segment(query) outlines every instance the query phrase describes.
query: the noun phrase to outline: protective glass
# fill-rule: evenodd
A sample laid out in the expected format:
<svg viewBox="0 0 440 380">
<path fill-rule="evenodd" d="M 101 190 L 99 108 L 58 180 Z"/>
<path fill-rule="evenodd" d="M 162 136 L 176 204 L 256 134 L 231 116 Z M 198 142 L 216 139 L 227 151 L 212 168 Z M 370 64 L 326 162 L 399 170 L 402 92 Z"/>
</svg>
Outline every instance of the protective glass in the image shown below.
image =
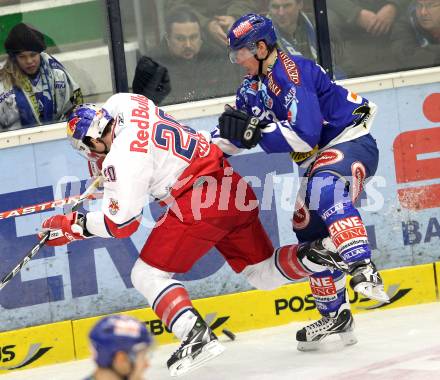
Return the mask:
<svg viewBox="0 0 440 380">
<path fill-rule="evenodd" d="M 429 12 L 435 8 L 439 8 L 440 6 L 440 1 L 438 0 L 434 0 L 432 1 L 419 1 L 416 3 L 416 7 L 419 11 L 420 10 L 424 9 Z"/>
<path fill-rule="evenodd" d="M 229 58 L 232 63 L 238 63 L 243 62 L 252 57 L 257 53 L 257 49 L 255 44 L 250 47 L 244 47 L 240 49 L 235 50 L 229 49 Z"/>
</svg>

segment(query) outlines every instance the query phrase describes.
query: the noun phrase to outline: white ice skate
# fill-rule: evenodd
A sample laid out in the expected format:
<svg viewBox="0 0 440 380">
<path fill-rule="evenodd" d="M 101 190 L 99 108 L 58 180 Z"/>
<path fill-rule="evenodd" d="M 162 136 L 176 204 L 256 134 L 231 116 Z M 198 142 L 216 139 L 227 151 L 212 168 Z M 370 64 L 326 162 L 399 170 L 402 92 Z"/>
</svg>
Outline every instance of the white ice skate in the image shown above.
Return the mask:
<svg viewBox="0 0 440 380">
<path fill-rule="evenodd" d="M 190 332 L 184 340 L 179 348 L 171 357 L 167 362 L 167 365 L 171 376 L 180 376 L 198 368 L 208 361 L 221 354 L 225 349 L 223 345 L 221 345 L 216 336 L 206 324 L 204 320 L 200 317 L 198 317 L 194 326 Z"/>
<path fill-rule="evenodd" d="M 352 345 L 357 343 L 357 339 L 353 331 L 354 327 L 354 321 L 348 304 L 343 304 L 338 311 L 337 315 L 333 317 L 324 316 L 319 320 L 305 327 L 297 332 L 296 338 L 298 343 L 297 348 L 300 351 L 311 351 L 319 349 L 320 343 L 326 337 L 333 334 L 338 334 L 345 345 Z"/>
<path fill-rule="evenodd" d="M 383 302 L 390 302 L 390 298 L 385 291 L 381 277 L 374 264 L 369 260 L 365 260 L 367 261 L 355 263 L 350 267 L 349 272 L 352 276 L 350 283 L 353 290 L 371 299 Z"/>
</svg>

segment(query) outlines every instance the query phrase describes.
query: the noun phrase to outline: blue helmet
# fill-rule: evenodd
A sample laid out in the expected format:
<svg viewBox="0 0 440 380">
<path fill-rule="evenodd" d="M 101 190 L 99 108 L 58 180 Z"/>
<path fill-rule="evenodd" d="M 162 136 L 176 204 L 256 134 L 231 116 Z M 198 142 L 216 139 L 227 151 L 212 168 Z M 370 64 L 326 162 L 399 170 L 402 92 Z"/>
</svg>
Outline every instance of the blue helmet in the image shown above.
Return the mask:
<svg viewBox="0 0 440 380">
<path fill-rule="evenodd" d="M 107 111 L 98 107 L 94 104 L 83 104 L 74 108 L 74 109 L 68 118 L 67 125 L 67 136 L 74 148 L 83 156 L 89 160 L 96 161 L 99 157 L 91 151 L 89 146 L 84 141 L 85 137 L 96 138 L 101 137 L 102 134 L 106 126 L 112 119 L 112 118 Z"/>
<path fill-rule="evenodd" d="M 227 36 L 228 38 L 228 45 L 231 50 L 237 50 L 246 47 L 251 50 L 255 48 L 258 41 L 264 41 L 269 46 L 273 46 L 277 41 L 276 33 L 271 19 L 260 15 L 251 13 L 243 16 L 236 20 L 230 29 Z"/>
<path fill-rule="evenodd" d="M 99 367 L 108 368 L 112 366 L 114 356 L 118 351 L 122 351 L 128 354 L 131 359 L 139 351 L 152 345 L 152 338 L 145 325 L 136 319 L 125 315 L 113 315 L 101 319 L 93 328 L 90 332 L 89 336 L 94 353 L 94 359 Z"/>
</svg>

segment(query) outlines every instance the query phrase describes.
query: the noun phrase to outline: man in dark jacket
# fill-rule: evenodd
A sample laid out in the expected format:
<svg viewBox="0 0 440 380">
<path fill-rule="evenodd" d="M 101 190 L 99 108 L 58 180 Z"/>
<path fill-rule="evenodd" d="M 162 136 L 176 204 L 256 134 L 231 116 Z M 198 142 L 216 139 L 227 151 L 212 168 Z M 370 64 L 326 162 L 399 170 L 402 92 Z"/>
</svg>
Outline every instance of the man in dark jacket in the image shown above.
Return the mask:
<svg viewBox="0 0 440 380">
<path fill-rule="evenodd" d="M 407 11 L 397 23 L 391 37 L 392 41 L 392 50 L 398 60 L 401 69 L 408 69 L 440 65 L 440 0 L 427 1 L 421 0 L 416 0 L 410 6 Z"/>
<path fill-rule="evenodd" d="M 200 23 L 195 13 L 188 7 L 177 7 L 167 15 L 166 24 L 166 35 L 156 50 L 152 51 L 151 56 L 168 69 L 171 83 L 171 92 L 167 99 L 167 103 L 179 103 L 233 94 L 241 78 L 240 71 L 233 69 L 228 63 L 226 55 L 217 55 L 210 45 L 204 40 Z"/>
<path fill-rule="evenodd" d="M 345 41 L 343 49 L 343 57 L 341 62 L 337 62 L 350 77 L 383 73 L 396 70 L 397 64 L 389 52 L 390 36 L 398 16 L 407 9 L 408 0 L 339 0 L 328 2 L 328 8 L 335 13 L 335 18 L 330 21 L 330 31 L 338 29 Z"/>
</svg>

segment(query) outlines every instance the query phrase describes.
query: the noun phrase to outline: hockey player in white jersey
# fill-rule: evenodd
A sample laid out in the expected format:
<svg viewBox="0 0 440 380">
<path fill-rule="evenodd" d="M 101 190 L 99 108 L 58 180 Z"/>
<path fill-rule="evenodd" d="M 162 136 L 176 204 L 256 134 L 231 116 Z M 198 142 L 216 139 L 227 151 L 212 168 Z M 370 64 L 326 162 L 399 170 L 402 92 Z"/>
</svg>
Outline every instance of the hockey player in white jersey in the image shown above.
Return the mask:
<svg viewBox="0 0 440 380">
<path fill-rule="evenodd" d="M 258 217 L 259 211 L 256 197 L 250 186 L 232 169 L 219 148 L 208 141 L 209 133 L 202 134 L 180 124 L 143 96 L 125 93 L 112 95 L 101 108 L 91 105 L 82 105 L 74 110 L 67 124 L 68 136 L 74 148 L 89 160 L 96 161 L 103 158 L 102 171 L 105 178 L 102 209 L 82 215 L 77 213 L 52 216 L 43 222 L 43 232 L 51 232 L 47 244 L 54 246 L 97 236 L 107 238 L 125 238 L 134 233 L 140 224 L 142 211 L 150 196 L 169 207 L 151 232 L 132 270 L 131 277 L 133 285 L 148 301 L 152 308 L 165 324 L 182 342 L 180 347 L 166 363 L 172 375 L 180 375 L 198 367 L 208 360 L 220 354 L 224 348 L 193 306 L 189 296 L 182 283 L 172 278 L 175 273 L 184 273 L 190 270 L 194 263 L 213 247 L 217 248 L 234 271 L 243 274 L 253 286 L 262 289 L 272 289 L 288 282 L 308 276 L 318 267 L 322 270 L 337 265 L 338 255 L 332 260 L 332 252 L 325 250 L 322 241 L 290 246 L 275 251 Z"/>
</svg>

